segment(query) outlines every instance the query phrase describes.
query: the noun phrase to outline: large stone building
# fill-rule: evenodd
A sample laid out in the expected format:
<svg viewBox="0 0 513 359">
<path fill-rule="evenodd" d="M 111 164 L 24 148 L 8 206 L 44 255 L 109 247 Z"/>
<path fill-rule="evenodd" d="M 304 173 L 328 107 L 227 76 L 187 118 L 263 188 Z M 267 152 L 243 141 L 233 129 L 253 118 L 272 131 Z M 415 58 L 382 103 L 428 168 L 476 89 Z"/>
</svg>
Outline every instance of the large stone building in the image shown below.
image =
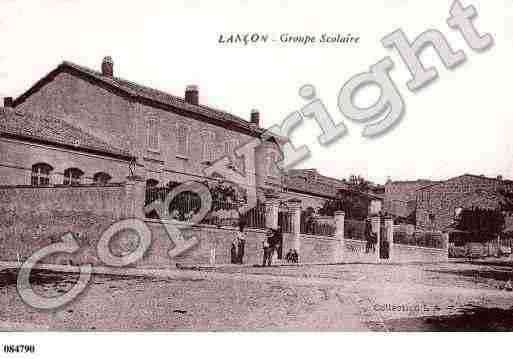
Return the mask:
<svg viewBox="0 0 513 359">
<path fill-rule="evenodd" d="M 504 192 L 513 192 L 513 182 L 509 180 L 505 180 L 501 177 L 493 178 L 469 174 L 465 174 L 444 181 L 426 186 L 418 189 L 416 195 L 416 224 L 417 228 L 425 230 L 448 230 L 462 209 L 474 207 L 479 207 L 485 209 L 497 209 L 504 200 Z M 511 227 L 512 217 L 506 214 L 506 224 L 507 228 Z"/>
<path fill-rule="evenodd" d="M 114 181 L 123 180 L 128 173 L 126 159 L 135 158 L 137 163 L 135 172 L 153 186 L 165 186 L 168 182 L 181 183 L 188 180 L 202 181 L 212 179 L 204 176 L 203 169 L 217 159 L 226 155 L 230 158 L 234 169 L 242 170 L 243 158 L 235 156 L 234 150 L 239 146 L 261 136 L 265 131 L 259 127 L 259 111 L 252 111 L 250 121 L 199 103 L 199 92 L 197 86 L 187 86 L 184 99 L 116 77 L 113 61 L 110 57 L 105 57 L 100 72 L 68 62 L 62 63 L 14 100 L 7 98 L 1 122 L 13 124 L 12 117 L 33 123 L 37 137 L 59 137 L 68 147 L 66 151 L 47 145 L 21 143 L 21 139 L 2 140 L 1 175 L 1 184 L 30 184 L 30 176 L 38 163 L 45 173 L 51 170 L 50 183 L 64 183 L 66 168 L 74 168 L 75 178 L 79 174 L 87 183 L 98 172 L 106 172 Z M 257 191 L 260 195 L 269 190 L 282 191 L 281 174 L 275 164 L 280 155 L 280 149 L 272 137 L 256 148 L 256 181 Z M 84 149 L 104 146 L 119 157 L 110 157 L 107 166 L 105 152 L 85 155 Z M 39 133 L 37 128 L 45 129 Z M 53 126 L 45 127 L 49 122 Z"/>
</svg>

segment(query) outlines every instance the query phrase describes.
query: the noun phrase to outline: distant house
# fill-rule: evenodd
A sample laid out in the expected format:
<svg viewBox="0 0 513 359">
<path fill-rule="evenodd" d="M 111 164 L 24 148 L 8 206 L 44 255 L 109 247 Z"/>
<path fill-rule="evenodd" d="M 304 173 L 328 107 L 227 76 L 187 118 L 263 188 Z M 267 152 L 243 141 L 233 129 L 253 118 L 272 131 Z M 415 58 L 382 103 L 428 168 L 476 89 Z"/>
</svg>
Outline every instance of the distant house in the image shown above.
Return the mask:
<svg viewBox="0 0 513 359">
<path fill-rule="evenodd" d="M 501 208 L 501 204 L 506 201 L 504 193 L 513 193 L 513 181 L 505 180 L 501 177 L 493 178 L 469 174 L 465 174 L 447 180 L 420 188 L 416 192 L 416 222 L 417 228 L 425 230 L 448 230 L 455 222 L 459 213 L 465 208 L 478 207 L 485 209 L 494 209 Z M 512 216 L 506 215 L 506 227 L 511 229 L 513 220 Z"/>
<path fill-rule="evenodd" d="M 419 180 L 403 181 L 387 181 L 385 185 L 384 198 L 384 211 L 396 217 L 405 218 L 410 217 L 415 210 L 416 206 L 416 191 L 420 188 L 437 183 L 437 182 L 425 179 L 417 179 Z"/>
<path fill-rule="evenodd" d="M 315 169 L 294 169 L 288 171 L 284 176 L 283 182 L 284 186 L 284 191 L 281 199 L 286 200 L 292 198 L 299 198 L 302 202 L 302 208 L 305 209 L 309 207 L 314 208 L 322 208 L 326 201 L 336 199 L 339 189 L 348 187 L 345 181 L 322 175 Z"/>
<path fill-rule="evenodd" d="M 338 192 L 337 199 L 348 204 L 348 208 L 344 209 L 348 218 L 362 219 L 370 215 L 382 214 L 383 210 L 383 199 L 379 196 L 373 194 L 341 188 Z"/>
</svg>

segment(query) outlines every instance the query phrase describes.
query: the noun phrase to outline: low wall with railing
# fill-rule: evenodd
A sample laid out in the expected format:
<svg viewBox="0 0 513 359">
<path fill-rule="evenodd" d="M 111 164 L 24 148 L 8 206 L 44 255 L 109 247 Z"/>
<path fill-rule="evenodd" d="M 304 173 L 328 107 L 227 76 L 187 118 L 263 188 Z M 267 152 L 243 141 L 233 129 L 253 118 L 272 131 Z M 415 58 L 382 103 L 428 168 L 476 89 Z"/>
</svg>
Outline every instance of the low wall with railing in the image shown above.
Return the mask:
<svg viewBox="0 0 513 359">
<path fill-rule="evenodd" d="M 181 233 L 187 242 L 194 236 L 197 240 L 197 244 L 193 246 L 188 250 L 173 258 L 170 258 L 168 251 L 174 248 L 174 244 L 167 233 L 164 224 L 156 220 L 148 219 L 145 221 L 152 233 L 152 244 L 145 256 L 138 264 L 144 266 L 167 266 L 176 264 L 195 265 L 227 264 L 231 262 L 231 250 L 232 242 L 236 237 L 238 229 L 234 227 L 219 227 L 201 224 L 193 226 L 189 228 L 181 229 Z M 244 233 L 246 238 L 243 261 L 244 264 L 261 264 L 263 253 L 263 243 L 265 236 L 265 231 L 257 229 L 245 229 Z"/>
<path fill-rule="evenodd" d="M 441 233 L 429 232 L 405 233 L 393 230 L 392 219 L 384 219 L 384 225 L 380 225 L 381 218 L 374 217 L 371 222 L 379 234 L 379 241 L 374 250 L 366 250 L 365 221 L 345 219 L 343 212 L 335 212 L 334 217 L 319 218 L 301 223 L 300 208 L 297 202 L 292 201 L 286 214 L 280 214 L 276 201 L 260 205 L 231 222 L 232 226 L 225 226 L 229 221 L 214 219 L 225 212 L 239 212 L 231 208 L 237 204 L 215 203 L 209 217 L 204 222 L 180 231 L 185 238 L 196 237 L 199 243 L 174 258 L 170 258 L 168 253 L 174 246 L 162 221 L 145 217 L 142 204 L 150 200 L 148 193 L 161 200 L 162 193 L 147 191 L 142 180 L 130 176 L 126 183 L 103 186 L 79 186 L 65 187 L 59 186 L 37 187 L 17 186 L 0 188 L 0 260 L 14 260 L 26 258 L 43 246 L 60 240 L 61 236 L 67 232 L 78 234 L 77 239 L 81 248 L 81 253 L 60 258 L 66 261 L 70 259 L 75 263 L 86 263 L 95 256 L 96 245 L 103 231 L 118 220 L 126 218 L 142 218 L 152 231 L 152 243 L 144 258 L 133 266 L 166 266 L 178 263 L 194 265 L 226 264 L 231 262 L 231 247 L 238 230 L 233 224 L 241 220 L 246 224 L 245 264 L 261 264 L 263 254 L 264 228 L 271 222 L 276 229 L 280 222 L 283 232 L 283 256 L 290 249 L 298 249 L 300 263 L 379 262 L 443 261 L 448 259 L 447 239 Z M 185 207 L 178 200 L 169 210 L 177 210 L 183 215 L 196 210 L 195 199 L 185 198 Z M 380 244 L 387 240 L 389 256 L 380 256 Z M 99 262 L 96 257 L 91 263 Z M 120 247 L 124 246 L 122 237 Z"/>
<path fill-rule="evenodd" d="M 434 248 L 414 246 L 408 245 L 398 244 L 394 244 L 393 255 L 392 260 L 395 262 L 421 262 L 425 263 L 434 262 L 446 262 L 448 259 L 448 253 L 447 249 Z"/>
<path fill-rule="evenodd" d="M 398 227 L 394 227 L 393 238 L 393 260 L 396 262 L 439 262 L 448 260 L 448 244 L 447 240 L 441 232 L 425 231 L 403 231 Z"/>
</svg>

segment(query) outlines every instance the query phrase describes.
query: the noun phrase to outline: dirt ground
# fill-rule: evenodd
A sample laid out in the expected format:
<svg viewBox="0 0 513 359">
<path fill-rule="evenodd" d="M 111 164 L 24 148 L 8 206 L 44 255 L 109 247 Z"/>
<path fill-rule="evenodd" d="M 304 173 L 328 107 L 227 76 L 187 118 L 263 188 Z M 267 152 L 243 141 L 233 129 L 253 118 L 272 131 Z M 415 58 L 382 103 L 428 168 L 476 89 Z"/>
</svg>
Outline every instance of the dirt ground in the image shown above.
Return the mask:
<svg viewBox="0 0 513 359">
<path fill-rule="evenodd" d="M 89 287 L 78 299 L 57 311 L 42 311 L 27 307 L 16 293 L 16 268 L 0 269 L 0 330 L 160 330 L 171 331 L 182 330 L 241 331 L 265 330 L 408 331 L 466 331 L 470 330 L 509 331 L 513 329 L 513 293 L 502 289 L 512 274 L 510 263 L 446 263 L 442 264 L 410 264 L 406 265 L 360 264 L 298 266 L 284 266 L 267 268 L 231 266 L 198 270 L 180 270 L 180 276 L 175 275 L 177 271 L 148 271 L 142 276 L 126 276 L 95 274 Z M 76 274 L 37 270 L 31 278 L 36 290 L 46 296 L 58 295 L 68 290 L 78 278 Z"/>
</svg>

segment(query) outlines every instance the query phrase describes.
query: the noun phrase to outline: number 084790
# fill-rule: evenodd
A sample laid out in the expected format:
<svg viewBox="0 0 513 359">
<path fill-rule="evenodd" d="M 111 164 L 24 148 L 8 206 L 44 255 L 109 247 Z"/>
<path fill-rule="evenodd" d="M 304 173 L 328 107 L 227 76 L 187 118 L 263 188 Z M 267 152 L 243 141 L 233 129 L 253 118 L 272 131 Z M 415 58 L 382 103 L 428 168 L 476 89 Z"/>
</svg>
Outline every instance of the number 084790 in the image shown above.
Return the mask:
<svg viewBox="0 0 513 359">
<path fill-rule="evenodd" d="M 12 344 L 5 344 L 4 346 L 3 344 L 3 349 L 4 353 L 34 353 L 35 351 L 35 346 L 33 345 L 20 344 L 16 345 Z"/>
</svg>

